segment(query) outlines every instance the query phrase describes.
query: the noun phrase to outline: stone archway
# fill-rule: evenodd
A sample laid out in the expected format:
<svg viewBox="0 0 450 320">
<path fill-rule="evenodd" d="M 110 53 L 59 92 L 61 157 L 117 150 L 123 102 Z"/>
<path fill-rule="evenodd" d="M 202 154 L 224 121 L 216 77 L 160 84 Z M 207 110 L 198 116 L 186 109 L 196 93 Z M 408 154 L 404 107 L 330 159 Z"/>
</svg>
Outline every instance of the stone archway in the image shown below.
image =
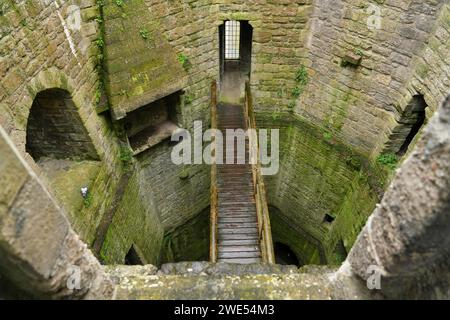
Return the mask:
<svg viewBox="0 0 450 320">
<path fill-rule="evenodd" d="M 70 94 L 67 90 L 56 88 L 41 91 L 37 94 L 31 107 L 26 130 L 26 152 L 30 154 L 36 162 L 43 157 L 49 157 L 59 159 L 98 160 L 98 156 L 88 134 L 86 129 L 83 124 Z"/>
</svg>

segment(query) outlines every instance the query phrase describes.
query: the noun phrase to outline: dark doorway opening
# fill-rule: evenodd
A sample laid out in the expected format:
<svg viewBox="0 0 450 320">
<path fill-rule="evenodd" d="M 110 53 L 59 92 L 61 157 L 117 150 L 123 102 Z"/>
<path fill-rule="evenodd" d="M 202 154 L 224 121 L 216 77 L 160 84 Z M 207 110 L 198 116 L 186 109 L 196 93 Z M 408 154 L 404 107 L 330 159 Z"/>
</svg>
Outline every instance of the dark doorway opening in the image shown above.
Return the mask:
<svg viewBox="0 0 450 320">
<path fill-rule="evenodd" d="M 219 50 L 220 54 L 220 80 L 221 84 L 220 88 L 224 98 L 233 102 L 238 102 L 239 97 L 242 93 L 245 82 L 250 79 L 251 69 L 252 42 L 253 36 L 253 29 L 248 21 L 234 21 L 230 20 L 223 23 L 219 28 L 220 46 Z"/>
<path fill-rule="evenodd" d="M 143 265 L 143 263 L 135 248 L 133 244 L 125 257 L 125 265 Z"/>
<path fill-rule="evenodd" d="M 275 242 L 274 247 L 275 255 L 275 259 L 277 264 L 286 265 L 293 265 L 300 266 L 300 263 L 294 252 L 292 251 L 290 247 L 284 244 L 279 242 Z"/>
</svg>

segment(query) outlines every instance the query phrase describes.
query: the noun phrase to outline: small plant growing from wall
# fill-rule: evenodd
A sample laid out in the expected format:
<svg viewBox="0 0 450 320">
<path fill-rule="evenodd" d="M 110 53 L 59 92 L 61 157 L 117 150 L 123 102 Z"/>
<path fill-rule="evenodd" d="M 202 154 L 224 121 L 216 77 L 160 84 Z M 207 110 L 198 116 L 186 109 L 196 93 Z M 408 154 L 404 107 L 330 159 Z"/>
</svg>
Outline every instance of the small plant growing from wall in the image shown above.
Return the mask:
<svg viewBox="0 0 450 320">
<path fill-rule="evenodd" d="M 192 103 L 194 99 L 194 96 L 191 94 L 185 94 L 183 100 L 185 105 L 188 105 Z"/>
<path fill-rule="evenodd" d="M 87 208 L 89 208 L 92 204 L 93 200 L 93 196 L 91 192 L 88 192 L 86 196 L 83 201 L 84 206 Z"/>
<path fill-rule="evenodd" d="M 357 50 L 356 48 L 354 52 L 355 54 L 356 55 L 362 57 L 364 54 L 363 50 L 359 48 L 357 48 Z"/>
<path fill-rule="evenodd" d="M 133 157 L 133 152 L 127 147 L 121 147 L 119 157 L 122 162 L 124 170 L 127 171 L 131 168 L 131 165 Z"/>
<path fill-rule="evenodd" d="M 306 67 L 303 65 L 301 65 L 297 71 L 296 74 L 295 79 L 298 85 L 302 86 L 303 87 L 307 85 L 309 80 L 309 76 Z"/>
<path fill-rule="evenodd" d="M 291 101 L 288 105 L 288 109 L 291 111 L 293 111 L 295 107 L 296 103 L 295 101 Z"/>
<path fill-rule="evenodd" d="M 128 148 L 121 148 L 120 153 L 120 160 L 123 162 L 127 162 L 131 161 L 133 155 L 130 149 Z"/>
<path fill-rule="evenodd" d="M 332 133 L 328 132 L 324 132 L 323 134 L 323 138 L 327 141 L 330 141 L 331 140 L 333 136 L 332 137 Z"/>
<path fill-rule="evenodd" d="M 377 157 L 377 161 L 378 163 L 387 167 L 392 170 L 396 168 L 398 161 L 398 159 L 396 155 L 392 153 L 384 153 L 386 154 L 382 154 Z"/>
<path fill-rule="evenodd" d="M 284 94 L 284 90 L 283 88 L 279 88 L 276 93 L 278 98 L 282 98 Z"/>
<path fill-rule="evenodd" d="M 141 28 L 139 32 L 142 38 L 145 40 L 149 39 L 150 35 L 150 31 L 149 33 L 148 29 L 144 28 Z"/>
<path fill-rule="evenodd" d="M 187 56 L 182 53 L 181 52 L 178 56 L 178 60 L 179 62 L 183 67 L 187 72 L 190 69 L 191 65 L 191 64 Z"/>
<path fill-rule="evenodd" d="M 275 121 L 279 120 L 280 116 L 280 114 L 278 110 L 274 110 L 276 111 L 273 111 L 271 117 L 272 115 L 272 120 Z"/>
<path fill-rule="evenodd" d="M 295 78 L 296 86 L 291 90 L 291 95 L 295 101 L 291 101 L 288 105 L 288 109 L 291 111 L 293 110 L 296 104 L 296 101 L 301 95 L 304 91 L 304 89 L 307 84 L 309 80 L 309 76 L 306 67 L 302 64 L 296 72 L 295 74 Z"/>
</svg>

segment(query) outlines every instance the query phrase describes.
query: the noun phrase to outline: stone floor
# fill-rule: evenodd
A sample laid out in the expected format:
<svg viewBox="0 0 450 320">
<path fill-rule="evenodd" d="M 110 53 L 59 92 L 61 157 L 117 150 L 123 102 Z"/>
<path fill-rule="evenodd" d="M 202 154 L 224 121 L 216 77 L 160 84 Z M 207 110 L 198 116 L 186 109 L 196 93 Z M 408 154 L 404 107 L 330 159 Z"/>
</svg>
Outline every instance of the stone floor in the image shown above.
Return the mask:
<svg viewBox="0 0 450 320">
<path fill-rule="evenodd" d="M 240 70 L 239 63 L 240 62 L 231 62 L 227 62 L 225 66 L 225 71 L 223 76 L 221 85 L 220 90 L 220 94 L 219 101 L 221 102 L 233 104 L 239 104 L 243 102 L 244 95 L 245 91 L 245 82 L 249 78 Z"/>
</svg>

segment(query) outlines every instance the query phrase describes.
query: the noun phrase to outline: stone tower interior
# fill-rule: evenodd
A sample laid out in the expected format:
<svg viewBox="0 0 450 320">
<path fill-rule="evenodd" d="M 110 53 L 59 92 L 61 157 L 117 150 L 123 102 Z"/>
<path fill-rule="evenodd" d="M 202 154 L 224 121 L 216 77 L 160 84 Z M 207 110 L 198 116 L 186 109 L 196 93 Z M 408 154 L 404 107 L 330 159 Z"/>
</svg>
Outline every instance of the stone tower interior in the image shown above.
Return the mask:
<svg viewBox="0 0 450 320">
<path fill-rule="evenodd" d="M 0 298 L 105 299 L 409 299 L 450 299 L 450 55 L 450 2 L 446 0 L 247 0 L 0 0 Z M 262 175 L 264 164 L 238 164 L 234 167 L 198 162 L 175 164 L 172 154 L 189 140 L 202 142 L 208 129 L 224 130 L 231 128 L 279 130 L 275 174 Z M 381 286 L 370 286 L 374 274 L 380 276 Z M 80 277 L 76 286 L 67 285 L 79 271 Z"/>
</svg>

